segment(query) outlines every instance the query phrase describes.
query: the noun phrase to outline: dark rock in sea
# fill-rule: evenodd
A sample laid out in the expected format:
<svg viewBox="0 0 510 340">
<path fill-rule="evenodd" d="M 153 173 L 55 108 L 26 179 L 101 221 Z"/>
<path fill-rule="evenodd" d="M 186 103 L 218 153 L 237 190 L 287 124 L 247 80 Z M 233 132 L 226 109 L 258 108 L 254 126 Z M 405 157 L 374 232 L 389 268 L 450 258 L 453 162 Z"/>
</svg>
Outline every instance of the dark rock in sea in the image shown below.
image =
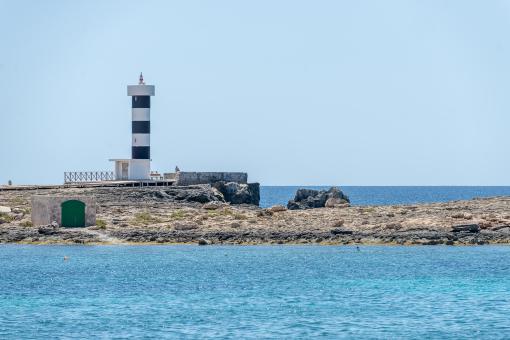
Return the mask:
<svg viewBox="0 0 510 340">
<path fill-rule="evenodd" d="M 331 198 L 337 198 L 342 199 L 350 203 L 349 197 L 343 194 L 343 193 L 339 188 L 335 187 L 331 187 L 328 191 L 323 190 L 319 192 L 319 191 L 311 189 L 298 189 L 295 196 L 294 200 L 289 200 L 286 207 L 290 210 L 306 209 L 310 209 L 324 207 L 327 200 Z"/>
<path fill-rule="evenodd" d="M 219 191 L 223 196 L 225 201 L 234 204 L 248 204 L 259 205 L 260 198 L 260 194 L 259 183 L 255 183 L 241 184 L 233 182 L 227 182 L 220 181 L 213 184 L 213 187 Z"/>
</svg>

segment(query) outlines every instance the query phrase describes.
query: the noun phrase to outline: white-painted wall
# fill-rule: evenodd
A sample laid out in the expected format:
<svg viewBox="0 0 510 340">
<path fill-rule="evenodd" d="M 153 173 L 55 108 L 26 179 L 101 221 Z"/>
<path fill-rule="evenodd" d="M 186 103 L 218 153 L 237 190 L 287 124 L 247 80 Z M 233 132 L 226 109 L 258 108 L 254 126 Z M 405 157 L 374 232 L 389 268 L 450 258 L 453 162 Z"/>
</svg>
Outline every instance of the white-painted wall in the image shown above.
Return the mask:
<svg viewBox="0 0 510 340">
<path fill-rule="evenodd" d="M 132 121 L 150 121 L 150 108 L 132 108 Z"/>
<path fill-rule="evenodd" d="M 130 170 L 129 179 L 132 180 L 143 180 L 150 179 L 150 161 L 148 160 L 146 161 L 134 161 L 130 162 Z"/>
<path fill-rule="evenodd" d="M 132 134 L 132 146 L 150 146 L 150 134 Z"/>
</svg>

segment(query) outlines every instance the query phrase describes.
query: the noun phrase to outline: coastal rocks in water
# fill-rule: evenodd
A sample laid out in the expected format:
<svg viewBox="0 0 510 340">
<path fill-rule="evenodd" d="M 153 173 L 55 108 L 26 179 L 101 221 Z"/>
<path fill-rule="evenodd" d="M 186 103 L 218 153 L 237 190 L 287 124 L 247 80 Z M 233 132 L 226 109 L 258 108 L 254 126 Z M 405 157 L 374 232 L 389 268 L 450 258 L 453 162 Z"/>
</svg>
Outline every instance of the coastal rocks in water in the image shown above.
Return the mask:
<svg viewBox="0 0 510 340">
<path fill-rule="evenodd" d="M 286 211 L 287 209 L 282 205 L 275 205 L 277 206 L 272 206 L 267 210 L 271 210 L 273 212 Z"/>
<path fill-rule="evenodd" d="M 226 202 L 229 202 L 233 204 L 250 204 L 259 205 L 260 197 L 260 192 L 259 183 L 255 183 L 241 184 L 233 182 L 227 182 L 220 181 L 213 184 L 213 187 L 219 191 L 223 196 Z"/>
<path fill-rule="evenodd" d="M 464 231 L 473 232 L 477 232 L 481 229 L 480 228 L 478 224 L 468 224 L 464 225 L 460 225 L 452 226 L 452 231 L 455 232 L 460 232 Z"/>
<path fill-rule="evenodd" d="M 198 229 L 199 227 L 199 225 L 197 223 L 193 222 L 185 222 L 183 223 L 179 222 L 175 222 L 174 225 L 174 229 L 177 230 L 185 230 Z"/>
<path fill-rule="evenodd" d="M 217 210 L 222 208 L 226 205 L 225 204 L 224 202 L 216 201 L 206 203 L 203 207 L 203 209 L 208 210 Z"/>
<path fill-rule="evenodd" d="M 48 225 L 43 225 L 38 228 L 39 233 L 44 234 L 51 233 L 57 231 L 59 228 L 59 226 L 57 222 L 53 221 L 52 223 Z"/>
<path fill-rule="evenodd" d="M 206 239 L 202 238 L 200 238 L 198 242 L 199 245 L 201 246 L 205 245 L 209 245 L 209 243 Z"/>
<path fill-rule="evenodd" d="M 331 198 L 327 200 L 325 204 L 325 207 L 333 208 L 337 205 L 349 203 L 346 200 L 338 198 Z"/>
<path fill-rule="evenodd" d="M 295 196 L 294 200 L 289 200 L 286 207 L 290 210 L 307 209 L 319 208 L 324 207 L 327 201 L 332 198 L 344 200 L 346 203 L 350 203 L 349 197 L 343 194 L 343 193 L 339 188 L 335 187 L 331 187 L 328 191 L 323 190 L 319 192 L 319 191 L 311 189 L 298 189 Z M 339 204 L 343 204 L 340 201 Z"/>
</svg>

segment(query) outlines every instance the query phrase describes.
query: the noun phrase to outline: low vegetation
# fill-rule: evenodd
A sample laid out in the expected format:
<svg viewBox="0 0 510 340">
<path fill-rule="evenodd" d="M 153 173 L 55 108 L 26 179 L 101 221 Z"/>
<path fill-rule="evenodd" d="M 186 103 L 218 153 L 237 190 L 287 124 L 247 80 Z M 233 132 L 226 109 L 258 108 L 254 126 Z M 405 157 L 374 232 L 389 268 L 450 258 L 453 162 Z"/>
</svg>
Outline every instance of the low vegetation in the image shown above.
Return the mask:
<svg viewBox="0 0 510 340">
<path fill-rule="evenodd" d="M 32 227 L 34 226 L 32 222 L 28 221 L 26 221 L 22 223 L 21 226 L 22 227 Z"/>
<path fill-rule="evenodd" d="M 104 229 L 106 229 L 107 225 L 107 222 L 103 220 L 96 220 L 96 226 L 98 226 Z"/>
<path fill-rule="evenodd" d="M 13 221 L 13 217 L 9 215 L 6 213 L 0 213 L 0 217 L 3 217 L 4 218 L 6 223 L 11 223 Z"/>
<path fill-rule="evenodd" d="M 164 222 L 162 220 L 152 216 L 153 215 L 147 214 L 140 214 L 142 215 L 138 215 L 131 221 L 140 222 L 143 224 L 147 225 L 151 223 L 160 223 Z"/>
<path fill-rule="evenodd" d="M 177 212 L 170 215 L 171 218 L 175 218 L 184 217 L 184 211 L 181 210 Z M 149 214 L 148 216 L 150 216 Z"/>
<path fill-rule="evenodd" d="M 247 220 L 249 219 L 248 216 L 241 214 L 233 214 L 234 219 L 237 220 Z"/>
</svg>

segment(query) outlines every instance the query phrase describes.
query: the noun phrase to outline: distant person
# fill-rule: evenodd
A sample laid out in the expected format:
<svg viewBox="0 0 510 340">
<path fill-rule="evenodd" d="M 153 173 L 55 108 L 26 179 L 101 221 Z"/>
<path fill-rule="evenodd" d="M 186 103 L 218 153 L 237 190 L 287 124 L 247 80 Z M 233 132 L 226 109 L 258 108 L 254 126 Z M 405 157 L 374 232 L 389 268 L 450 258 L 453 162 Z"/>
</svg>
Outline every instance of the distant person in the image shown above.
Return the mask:
<svg viewBox="0 0 510 340">
<path fill-rule="evenodd" d="M 180 170 L 178 166 L 175 167 L 175 172 L 180 172 Z"/>
</svg>

